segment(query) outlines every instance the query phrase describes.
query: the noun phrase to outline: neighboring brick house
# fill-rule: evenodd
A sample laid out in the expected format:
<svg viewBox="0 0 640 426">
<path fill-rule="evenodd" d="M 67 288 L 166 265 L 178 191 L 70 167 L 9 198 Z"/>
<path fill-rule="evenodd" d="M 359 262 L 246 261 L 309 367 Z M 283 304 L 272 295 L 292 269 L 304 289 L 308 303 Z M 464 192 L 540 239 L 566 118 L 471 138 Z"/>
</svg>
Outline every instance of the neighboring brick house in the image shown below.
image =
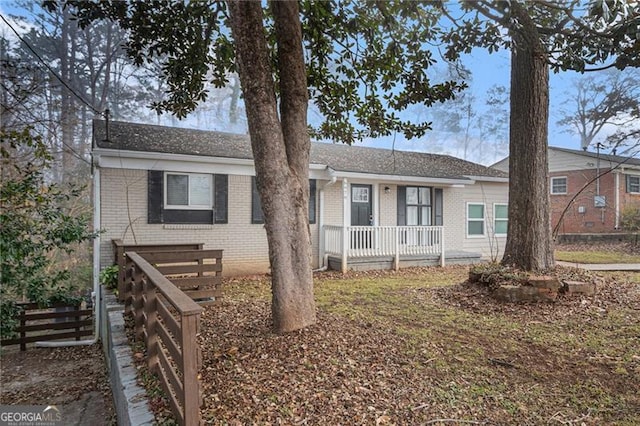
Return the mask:
<svg viewBox="0 0 640 426">
<path fill-rule="evenodd" d="M 611 233 L 620 231 L 622 213 L 627 209 L 640 209 L 640 159 L 614 155 L 555 147 L 549 147 L 549 184 L 552 226 L 555 230 L 564 209 L 568 208 L 558 228 L 559 234 L 594 233 Z M 491 166 L 500 170 L 508 172 L 508 157 Z M 598 174 L 606 173 L 599 178 L 595 179 Z M 580 195 L 576 194 L 587 185 Z"/>
<path fill-rule="evenodd" d="M 504 248 L 507 225 L 508 180 L 503 172 L 449 156 L 312 142 L 310 157 L 310 226 L 314 267 L 332 266 L 361 268 L 410 266 L 410 262 L 425 264 L 486 258 L 499 258 Z M 261 209 L 254 182 L 255 174 L 249 136 L 110 121 L 107 133 L 105 121 L 95 120 L 93 155 L 96 220 L 104 231 L 96 245 L 102 268 L 113 261 L 111 239 L 121 239 L 126 244 L 202 243 L 206 248 L 224 249 L 224 275 L 264 272 L 268 270 L 268 250 Z"/>
</svg>

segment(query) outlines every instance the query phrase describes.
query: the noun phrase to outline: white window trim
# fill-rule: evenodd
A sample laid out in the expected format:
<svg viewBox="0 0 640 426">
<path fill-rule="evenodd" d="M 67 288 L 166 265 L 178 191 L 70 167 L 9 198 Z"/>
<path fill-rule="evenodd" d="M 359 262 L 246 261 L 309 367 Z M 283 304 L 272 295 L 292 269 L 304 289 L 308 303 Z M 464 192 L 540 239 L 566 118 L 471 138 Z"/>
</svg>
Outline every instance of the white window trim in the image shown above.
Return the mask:
<svg viewBox="0 0 640 426">
<path fill-rule="evenodd" d="M 201 173 L 170 172 L 164 172 L 163 181 L 163 193 L 163 203 L 164 209 L 171 210 L 211 210 L 213 207 L 213 177 L 211 174 Z M 190 205 L 190 193 L 187 194 L 188 198 L 188 205 L 169 205 L 167 202 L 167 192 L 168 190 L 167 179 L 169 175 L 185 175 L 189 177 L 189 189 L 190 185 L 191 176 L 206 176 L 209 182 L 209 187 L 211 192 L 210 197 L 210 202 L 208 206 L 198 205 Z"/>
<path fill-rule="evenodd" d="M 553 195 L 566 195 L 568 192 L 568 177 L 566 176 L 555 176 L 550 178 L 550 194 Z M 565 179 L 565 192 L 554 192 L 553 189 L 553 184 L 555 179 Z"/>
<path fill-rule="evenodd" d="M 465 219 L 465 228 L 466 238 L 482 238 L 486 237 L 487 233 L 487 229 L 486 222 L 487 214 L 486 203 L 482 202 L 466 202 Z M 472 205 L 479 205 L 483 206 L 483 218 L 481 219 L 473 218 L 469 218 L 469 207 Z M 469 232 L 469 225 L 468 227 L 470 221 L 478 222 L 483 221 L 483 234 L 474 234 L 470 235 Z"/>
<path fill-rule="evenodd" d="M 500 233 L 496 232 L 497 227 L 496 224 L 496 220 L 506 221 L 508 225 L 509 218 L 507 213 L 507 218 L 497 218 L 496 215 L 496 206 L 504 206 L 508 208 L 508 203 L 494 203 L 493 206 L 493 217 L 494 235 L 497 236 L 505 236 L 508 234 L 504 233 Z"/>
<path fill-rule="evenodd" d="M 630 186 L 628 182 L 629 179 L 632 178 L 637 178 L 639 181 L 639 190 L 640 188 L 640 175 L 627 175 L 625 183 L 626 188 L 629 188 Z M 637 191 L 633 191 L 629 190 L 628 194 L 640 194 L 640 190 L 636 192 Z"/>
</svg>

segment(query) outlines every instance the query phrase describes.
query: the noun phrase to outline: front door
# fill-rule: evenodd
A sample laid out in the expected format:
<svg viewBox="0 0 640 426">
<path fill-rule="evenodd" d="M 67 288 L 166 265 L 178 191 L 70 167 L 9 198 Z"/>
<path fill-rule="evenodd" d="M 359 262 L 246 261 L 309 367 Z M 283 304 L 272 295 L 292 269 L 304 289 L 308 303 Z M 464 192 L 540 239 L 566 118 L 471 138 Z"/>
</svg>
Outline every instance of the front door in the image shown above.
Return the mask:
<svg viewBox="0 0 640 426">
<path fill-rule="evenodd" d="M 371 226 L 373 223 L 372 208 L 372 185 L 352 184 L 351 187 L 351 226 Z M 351 248 L 355 249 L 364 248 L 370 248 L 372 239 L 371 230 L 352 230 L 350 237 L 351 241 Z"/>
</svg>

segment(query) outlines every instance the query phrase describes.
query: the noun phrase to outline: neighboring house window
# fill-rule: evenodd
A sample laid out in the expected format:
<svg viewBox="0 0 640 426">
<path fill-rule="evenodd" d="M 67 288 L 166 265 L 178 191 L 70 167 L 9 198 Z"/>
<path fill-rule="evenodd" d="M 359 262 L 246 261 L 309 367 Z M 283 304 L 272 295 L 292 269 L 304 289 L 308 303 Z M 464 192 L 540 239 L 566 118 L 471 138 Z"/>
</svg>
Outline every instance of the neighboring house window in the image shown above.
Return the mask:
<svg viewBox="0 0 640 426">
<path fill-rule="evenodd" d="M 557 195 L 558 194 L 567 194 L 567 177 L 552 177 L 551 180 L 551 194 Z"/>
<path fill-rule="evenodd" d="M 213 206 L 213 176 L 209 174 L 191 174 L 165 173 L 165 209 L 211 209 Z"/>
<path fill-rule="evenodd" d="M 467 203 L 467 236 L 485 236 L 485 205 L 481 203 Z"/>
<path fill-rule="evenodd" d="M 257 188 L 255 176 L 253 176 L 251 180 L 252 196 L 252 214 L 251 223 L 256 224 L 260 224 L 264 223 L 264 219 L 260 199 Z M 309 179 L 309 224 L 316 224 L 316 179 Z"/>
<path fill-rule="evenodd" d="M 508 204 L 494 204 L 494 233 L 497 235 L 506 235 L 508 227 Z"/>
<path fill-rule="evenodd" d="M 640 176 L 636 176 L 628 175 L 626 176 L 627 192 L 632 193 L 640 193 Z"/>
<path fill-rule="evenodd" d="M 163 223 L 180 224 L 215 224 L 228 223 L 227 205 L 228 201 L 228 176 L 219 174 L 196 174 L 148 170 L 148 219 L 148 223 L 153 224 Z"/>
<path fill-rule="evenodd" d="M 433 224 L 438 227 L 443 225 L 443 192 L 442 188 L 421 187 L 411 186 L 399 186 L 397 197 L 397 224 L 400 226 L 430 226 Z"/>
</svg>

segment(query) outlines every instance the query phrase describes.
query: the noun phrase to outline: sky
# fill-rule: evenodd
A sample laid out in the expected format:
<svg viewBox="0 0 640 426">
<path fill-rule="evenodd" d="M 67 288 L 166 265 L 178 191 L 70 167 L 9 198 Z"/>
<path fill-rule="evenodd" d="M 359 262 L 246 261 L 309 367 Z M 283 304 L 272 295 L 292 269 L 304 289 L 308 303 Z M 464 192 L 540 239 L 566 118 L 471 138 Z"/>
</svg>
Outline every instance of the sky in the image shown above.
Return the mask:
<svg viewBox="0 0 640 426">
<path fill-rule="evenodd" d="M 483 49 L 474 49 L 471 54 L 463 56 L 463 64 L 472 72 L 472 81 L 470 87 L 476 99 L 475 107 L 480 113 L 484 107 L 482 103 L 488 89 L 496 84 L 509 88 L 510 68 L 509 51 L 500 51 L 490 54 Z M 556 125 L 560 106 L 566 99 L 566 92 L 571 88 L 572 82 L 580 75 L 574 72 L 555 73 L 550 72 L 550 106 L 549 129 L 549 145 L 575 149 L 580 149 L 580 141 L 578 137 L 568 133 Z M 400 135 L 364 140 L 360 144 L 366 146 L 403 150 L 433 152 L 444 153 L 462 157 L 460 149 L 439 139 L 437 148 L 431 141 L 440 134 L 429 134 L 424 137 L 411 140 L 406 140 Z M 507 156 L 507 151 L 503 149 L 499 151 L 489 153 L 485 152 L 481 155 L 476 152 L 470 152 L 466 159 L 489 165 Z M 203 128 L 202 120 L 194 117 L 183 122 L 174 123 L 181 127 Z M 0 0 L 0 11 L 5 17 L 7 12 L 17 12 L 7 0 Z M 0 35 L 5 36 L 12 36 L 9 30 L 0 21 Z M 214 130 L 227 131 L 237 131 L 237 129 L 226 128 L 216 125 Z M 314 121 L 313 112 L 310 112 L 310 122 Z M 168 119 L 162 122 L 167 123 Z"/>
</svg>

